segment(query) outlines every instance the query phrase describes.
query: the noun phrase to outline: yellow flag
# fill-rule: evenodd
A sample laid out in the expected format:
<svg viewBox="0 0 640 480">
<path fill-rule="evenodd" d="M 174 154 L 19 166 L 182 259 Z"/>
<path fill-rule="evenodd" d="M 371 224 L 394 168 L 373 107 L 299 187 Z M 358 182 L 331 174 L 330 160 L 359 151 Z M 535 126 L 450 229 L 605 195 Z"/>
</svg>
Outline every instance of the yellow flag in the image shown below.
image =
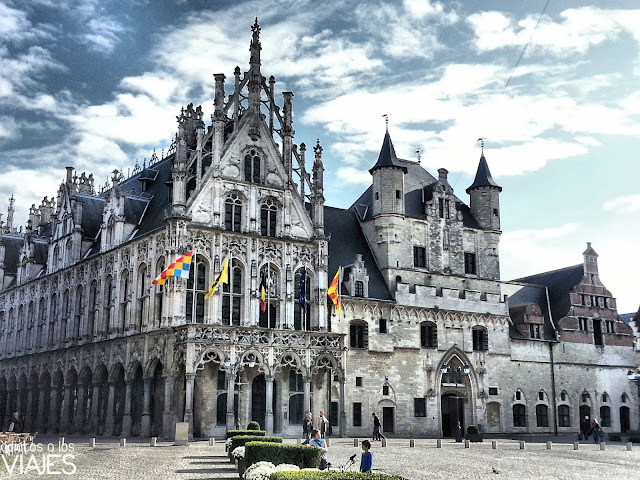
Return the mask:
<svg viewBox="0 0 640 480">
<path fill-rule="evenodd" d="M 228 268 L 229 258 L 227 258 L 224 263 L 221 271 L 216 280 L 212 283 L 208 292 L 204 298 L 208 298 L 213 295 L 220 284 L 228 284 Z"/>
</svg>

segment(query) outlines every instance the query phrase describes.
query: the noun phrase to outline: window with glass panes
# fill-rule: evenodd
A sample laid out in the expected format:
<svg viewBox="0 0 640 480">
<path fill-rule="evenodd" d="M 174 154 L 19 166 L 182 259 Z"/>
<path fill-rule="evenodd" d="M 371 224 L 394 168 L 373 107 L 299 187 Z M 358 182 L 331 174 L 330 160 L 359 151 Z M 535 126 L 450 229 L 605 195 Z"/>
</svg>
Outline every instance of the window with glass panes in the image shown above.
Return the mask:
<svg viewBox="0 0 640 480">
<path fill-rule="evenodd" d="M 364 282 L 360 281 L 355 281 L 355 297 L 364 297 Z"/>
<path fill-rule="evenodd" d="M 296 272 L 294 279 L 294 286 L 295 290 L 294 301 L 294 329 L 299 330 L 304 330 L 308 329 L 309 321 L 309 306 L 311 287 L 311 280 L 310 273 L 307 269 L 306 276 L 306 308 L 303 316 L 303 314 L 299 301 L 300 293 L 300 283 L 301 269 Z"/>
<path fill-rule="evenodd" d="M 225 205 L 225 229 L 229 231 L 240 232 L 241 230 L 242 208 L 242 201 L 237 194 L 233 193 L 226 198 Z"/>
<path fill-rule="evenodd" d="M 275 203 L 272 199 L 268 199 L 261 205 L 261 234 L 264 236 L 269 236 L 273 237 L 276 236 L 277 215 L 278 211 L 277 205 Z"/>
<path fill-rule="evenodd" d="M 526 427 L 526 409 L 525 405 L 521 404 L 515 404 L 512 409 L 513 411 L 513 427 Z"/>
<path fill-rule="evenodd" d="M 207 265 L 203 262 L 198 261 L 195 270 L 196 271 L 195 290 L 194 289 L 194 275 L 192 274 L 188 277 L 187 286 L 186 309 L 185 314 L 187 323 L 204 323 L 204 296 L 208 293 L 207 276 Z M 194 305 L 194 295 L 195 297 L 195 308 Z"/>
<path fill-rule="evenodd" d="M 231 260 L 229 271 L 229 282 L 223 285 L 222 312 L 222 323 L 225 325 L 240 325 L 242 293 L 242 285 L 243 273 L 242 268 L 236 260 Z"/>
<path fill-rule="evenodd" d="M 474 327 L 472 331 L 473 351 L 488 351 L 488 334 L 486 329 L 482 327 Z"/>
<path fill-rule="evenodd" d="M 251 150 L 244 156 L 244 180 L 248 182 L 260 183 L 260 178 L 261 162 L 259 154 L 256 150 Z"/>
<path fill-rule="evenodd" d="M 433 323 L 429 322 L 425 322 L 420 325 L 420 340 L 422 348 L 437 348 L 438 344 L 437 333 L 437 326 Z"/>
<path fill-rule="evenodd" d="M 603 406 L 601 407 L 600 408 L 600 423 L 601 427 L 611 427 L 611 410 L 609 406 Z"/>
<path fill-rule="evenodd" d="M 562 405 L 558 406 L 558 423 L 559 427 L 570 427 L 570 411 L 569 406 L 565 405 Z"/>
<path fill-rule="evenodd" d="M 464 254 L 465 264 L 465 274 L 476 274 L 476 254 L 474 253 L 468 253 L 468 252 Z"/>
<path fill-rule="evenodd" d="M 536 406 L 536 417 L 537 427 L 549 427 L 548 409 L 547 405 L 540 404 Z"/>
<path fill-rule="evenodd" d="M 426 417 L 426 399 L 423 397 L 419 398 L 414 398 L 414 416 L 417 417 Z"/>
<path fill-rule="evenodd" d="M 368 348 L 368 329 L 366 324 L 362 323 L 354 323 L 356 322 L 350 324 L 350 344 L 351 348 L 364 349 Z"/>
<path fill-rule="evenodd" d="M 413 246 L 414 267 L 419 268 L 426 268 L 426 248 L 418 246 Z"/>
<path fill-rule="evenodd" d="M 276 328 L 278 324 L 278 308 L 279 304 L 278 287 L 279 280 L 278 278 L 277 271 L 272 267 L 264 266 L 261 270 L 260 278 L 265 280 L 265 300 L 266 306 L 265 311 L 259 310 L 259 326 L 265 328 Z"/>
<path fill-rule="evenodd" d="M 164 285 L 156 285 L 155 292 L 155 323 L 158 327 L 161 325 L 164 291 Z M 161 257 L 158 261 L 156 265 L 156 277 L 161 274 L 162 271 L 164 271 L 164 258 Z"/>
</svg>

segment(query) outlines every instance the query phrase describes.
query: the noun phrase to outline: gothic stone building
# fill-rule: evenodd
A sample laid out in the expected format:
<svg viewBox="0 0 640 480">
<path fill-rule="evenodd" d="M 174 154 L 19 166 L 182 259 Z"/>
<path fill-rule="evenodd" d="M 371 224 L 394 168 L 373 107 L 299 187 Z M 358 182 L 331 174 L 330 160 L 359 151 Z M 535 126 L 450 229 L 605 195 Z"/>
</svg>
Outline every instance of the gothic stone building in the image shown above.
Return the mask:
<svg viewBox="0 0 640 480">
<path fill-rule="evenodd" d="M 252 26 L 249 70 L 243 73 L 237 66 L 229 89 L 222 74 L 215 75 L 213 114 L 206 125 L 202 108 L 189 105 L 179 113 L 177 133 L 169 151 L 134 169 L 128 179 L 115 170 L 110 184 L 96 190 L 93 177 L 69 167 L 56 197 L 31 207 L 27 228 L 14 228 L 14 198 L 0 236 L 0 414 L 4 428 L 15 410 L 25 416 L 26 430 L 107 435 L 172 435 L 176 421 L 188 421 L 193 436 L 219 436 L 227 429 L 256 420 L 270 433 L 299 434 L 304 411 L 328 411 L 334 434 L 365 436 L 371 431 L 371 413 L 380 415 L 386 435 L 453 436 L 455 422 L 480 425 L 488 433 L 575 432 L 586 417 L 600 417 L 605 427 L 621 431 L 638 425 L 638 399 L 625 374 L 636 365 L 631 329 L 618 319 L 615 300 L 598 279 L 597 255 L 590 246 L 581 265 L 512 282 L 499 280 L 500 191 L 482 154 L 467 205 L 455 196 L 444 168 L 434 177 L 417 163 L 397 158 L 389 131 L 371 171 L 372 185 L 347 210 L 325 206 L 322 147 L 316 143 L 308 172 L 306 145 L 295 145 L 292 117 L 293 92 L 282 92 L 282 107 L 278 107 L 274 78 L 261 75 L 259 25 Z M 189 278 L 172 278 L 162 287 L 150 282 L 172 262 L 190 250 L 195 252 Z M 327 296 L 328 279 L 342 266 L 342 310 L 338 315 Z M 203 297 L 229 257 L 229 282 L 209 299 Z M 304 268 L 309 278 L 305 308 L 299 304 L 299 277 Z M 266 309 L 260 308 L 260 279 L 267 279 Z"/>
</svg>

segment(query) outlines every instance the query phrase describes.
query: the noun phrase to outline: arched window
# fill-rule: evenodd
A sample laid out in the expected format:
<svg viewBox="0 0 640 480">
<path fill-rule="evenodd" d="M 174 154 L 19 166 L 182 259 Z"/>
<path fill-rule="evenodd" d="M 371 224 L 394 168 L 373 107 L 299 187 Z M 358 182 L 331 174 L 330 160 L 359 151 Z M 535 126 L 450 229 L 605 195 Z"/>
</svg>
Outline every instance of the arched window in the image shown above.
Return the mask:
<svg viewBox="0 0 640 480">
<path fill-rule="evenodd" d="M 259 326 L 265 328 L 275 328 L 278 326 L 279 302 L 278 288 L 279 286 L 279 277 L 278 272 L 273 265 L 265 265 L 261 268 L 260 275 L 261 283 L 259 293 L 261 299 L 263 285 L 265 291 L 264 308 L 261 301 L 259 321 Z"/>
<path fill-rule="evenodd" d="M 486 328 L 480 326 L 476 326 L 472 330 L 473 351 L 488 351 L 488 333 Z"/>
<path fill-rule="evenodd" d="M 570 427 L 570 410 L 568 405 L 559 405 L 558 408 L 558 423 L 559 427 Z"/>
<path fill-rule="evenodd" d="M 259 155 L 257 151 L 252 149 L 245 155 L 244 160 L 244 180 L 248 182 L 259 183 L 261 177 L 260 172 L 261 168 L 261 160 Z"/>
<path fill-rule="evenodd" d="M 80 338 L 80 329 L 83 316 L 84 300 L 83 298 L 84 294 L 84 288 L 81 284 L 76 290 L 75 307 L 75 311 L 73 327 L 72 336 L 74 342 L 77 342 Z"/>
<path fill-rule="evenodd" d="M 262 204 L 261 209 L 261 234 L 264 236 L 269 236 L 273 237 L 276 236 L 276 232 L 277 218 L 278 209 L 276 204 L 273 200 L 269 198 Z"/>
<path fill-rule="evenodd" d="M 97 318 L 98 306 L 98 292 L 97 281 L 93 280 L 90 285 L 89 296 L 89 304 L 88 319 L 86 331 L 86 338 L 88 341 L 92 341 L 95 333 L 95 322 Z"/>
<path fill-rule="evenodd" d="M 130 292 L 129 271 L 125 269 L 121 275 L 120 305 L 120 309 L 119 316 L 120 323 L 118 327 L 118 333 L 123 333 L 128 326 L 129 308 L 129 304 L 130 300 L 129 296 Z"/>
<path fill-rule="evenodd" d="M 115 299 L 115 288 L 112 277 L 108 275 L 105 281 L 104 292 L 104 304 L 103 335 L 107 337 L 109 336 L 112 325 L 112 317 Z"/>
<path fill-rule="evenodd" d="M 600 409 L 600 423 L 601 427 L 611 427 L 611 410 L 609 406 L 601 406 Z"/>
<path fill-rule="evenodd" d="M 609 398 L 607 393 L 606 392 L 602 394 L 602 402 L 606 403 L 606 401 L 607 403 Z"/>
<path fill-rule="evenodd" d="M 422 322 L 420 325 L 420 342 L 421 348 L 438 348 L 437 328 L 436 324 L 432 322 Z"/>
<path fill-rule="evenodd" d="M 137 282 L 136 289 L 137 287 L 136 316 L 136 325 L 137 331 L 142 331 L 147 312 L 148 296 L 146 281 L 147 267 L 143 262 L 138 269 Z"/>
<path fill-rule="evenodd" d="M 30 301 L 28 309 L 28 320 L 27 318 L 28 330 L 26 344 L 27 347 L 30 351 L 34 346 L 34 340 L 33 336 L 35 323 L 36 323 L 35 318 L 35 305 L 34 301 Z"/>
<path fill-rule="evenodd" d="M 16 352 L 23 350 L 23 337 L 26 331 L 25 324 L 25 310 L 24 305 L 20 305 L 18 309 L 18 323 L 16 331 L 16 344 L 15 348 Z"/>
<path fill-rule="evenodd" d="M 526 409 L 525 405 L 521 404 L 514 404 L 512 408 L 513 412 L 513 427 L 526 427 Z"/>
<path fill-rule="evenodd" d="M 66 289 L 63 293 L 62 306 L 62 316 L 59 334 L 59 341 L 62 346 L 65 343 L 67 338 L 67 327 L 69 322 L 70 312 L 70 290 Z"/>
<path fill-rule="evenodd" d="M 308 330 L 310 326 L 309 310 L 310 296 L 312 281 L 309 271 L 305 269 L 304 282 L 304 286 L 301 282 L 301 276 L 304 269 L 300 269 L 295 273 L 294 280 L 295 295 L 294 298 L 294 330 Z M 302 287 L 305 301 L 305 307 L 304 312 L 300 304 L 301 292 Z"/>
<path fill-rule="evenodd" d="M 232 258 L 229 273 L 229 284 L 223 284 L 222 315 L 222 321 L 224 325 L 240 325 L 242 296 L 243 274 L 243 270 L 241 264 Z"/>
<path fill-rule="evenodd" d="M 44 337 L 43 339 L 44 331 L 44 327 L 46 323 L 47 317 L 46 307 L 47 303 L 47 299 L 44 297 L 42 297 L 39 302 L 39 306 L 38 325 L 36 335 L 36 348 L 40 348 L 44 346 Z"/>
<path fill-rule="evenodd" d="M 204 323 L 204 298 L 208 291 L 207 278 L 208 264 L 204 261 L 196 259 L 197 263 L 195 270 L 195 292 L 194 289 L 194 276 L 190 275 L 187 282 L 187 286 L 186 309 L 185 314 L 187 323 Z M 194 293 L 195 295 L 195 306 L 194 303 Z"/>
<path fill-rule="evenodd" d="M 56 244 L 53 250 L 53 265 L 56 269 L 61 267 L 61 260 L 60 249 L 58 244 Z"/>
<path fill-rule="evenodd" d="M 49 316 L 48 335 L 48 339 L 47 337 L 49 347 L 53 347 L 55 342 L 54 333 L 55 335 L 55 319 L 57 318 L 58 306 L 57 300 L 57 296 L 55 293 L 51 296 Z"/>
<path fill-rule="evenodd" d="M 73 244 L 71 239 L 68 239 L 66 243 L 65 260 L 65 264 L 70 266 L 73 262 Z"/>
<path fill-rule="evenodd" d="M 160 285 L 155 287 L 155 300 L 154 304 L 155 314 L 154 316 L 156 325 L 159 327 L 161 326 L 163 306 L 164 285 Z M 161 257 L 156 264 L 156 277 L 160 275 L 165 268 L 165 264 L 164 257 Z"/>
<path fill-rule="evenodd" d="M 289 372 L 289 411 L 291 419 L 304 418 L 304 385 L 303 376 L 295 368 L 291 368 Z"/>
<path fill-rule="evenodd" d="M 536 407 L 536 419 L 537 427 L 548 427 L 549 425 L 548 410 L 548 406 L 543 404 L 537 404 Z"/>
<path fill-rule="evenodd" d="M 229 231 L 239 232 L 241 231 L 242 209 L 242 200 L 236 193 L 232 193 L 227 198 L 225 202 L 225 229 Z"/>
<path fill-rule="evenodd" d="M 350 323 L 350 347 L 356 349 L 368 349 L 368 326 L 366 322 L 362 321 L 354 321 Z"/>
</svg>

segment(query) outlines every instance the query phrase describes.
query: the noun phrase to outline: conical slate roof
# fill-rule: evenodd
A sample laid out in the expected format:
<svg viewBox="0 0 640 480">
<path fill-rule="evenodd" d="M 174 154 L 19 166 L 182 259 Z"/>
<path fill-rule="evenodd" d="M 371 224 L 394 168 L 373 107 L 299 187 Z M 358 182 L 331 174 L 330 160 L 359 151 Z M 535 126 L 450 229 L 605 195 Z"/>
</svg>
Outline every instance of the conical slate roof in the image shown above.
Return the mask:
<svg viewBox="0 0 640 480">
<path fill-rule="evenodd" d="M 493 179 L 488 166 L 484 153 L 482 153 L 476 175 L 474 181 L 471 186 L 466 189 L 466 192 L 469 193 L 472 189 L 476 188 L 489 186 L 497 188 L 500 192 L 502 189 Z"/>
<path fill-rule="evenodd" d="M 406 174 L 407 170 L 406 166 L 401 165 L 396 155 L 395 150 L 388 131 L 387 131 L 385 135 L 382 147 L 377 162 L 369 171 L 372 174 L 376 170 L 381 168 L 390 167 L 394 167 L 402 169 Z"/>
</svg>

